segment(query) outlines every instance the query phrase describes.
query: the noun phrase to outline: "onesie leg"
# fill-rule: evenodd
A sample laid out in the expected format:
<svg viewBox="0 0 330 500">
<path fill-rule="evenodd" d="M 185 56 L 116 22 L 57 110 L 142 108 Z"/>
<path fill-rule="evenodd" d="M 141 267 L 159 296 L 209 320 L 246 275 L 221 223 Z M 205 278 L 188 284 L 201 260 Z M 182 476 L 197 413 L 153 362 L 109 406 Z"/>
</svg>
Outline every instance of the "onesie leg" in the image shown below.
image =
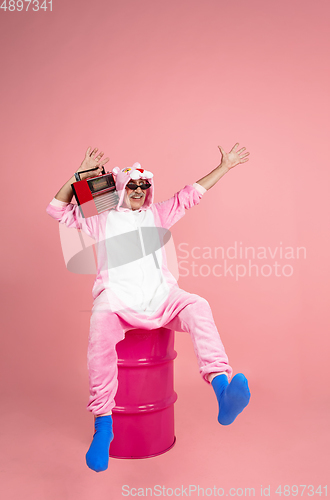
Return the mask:
<svg viewBox="0 0 330 500">
<path fill-rule="evenodd" d="M 97 472 L 104 471 L 108 468 L 109 456 L 109 450 L 110 444 L 113 438 L 112 423 L 112 419 L 111 415 L 96 417 L 95 422 L 95 431 L 92 442 L 88 451 L 86 455 L 86 462 L 89 468 Z"/>
<path fill-rule="evenodd" d="M 218 422 L 223 425 L 230 425 L 248 404 L 250 399 L 250 393 L 247 378 L 241 373 L 237 373 L 232 379 L 229 384 L 226 374 L 219 375 L 214 377 L 211 383 L 215 392 L 218 401 L 219 407 Z"/>
<path fill-rule="evenodd" d="M 87 361 L 89 376 L 89 384 L 90 394 L 87 409 L 92 412 L 95 416 L 100 416 L 109 413 L 115 405 L 114 399 L 118 386 L 118 370 L 117 365 L 118 359 L 115 346 L 120 341 L 124 339 L 124 331 L 122 323 L 116 314 L 108 310 L 103 310 L 97 309 L 93 311 L 90 323 L 90 330 L 88 346 Z"/>
<path fill-rule="evenodd" d="M 228 359 L 218 331 L 215 324 L 210 306 L 207 300 L 195 294 L 190 294 L 191 298 L 191 303 L 187 304 L 166 326 L 177 331 L 185 331 L 190 334 L 199 366 L 200 372 L 205 381 L 209 383 L 208 375 L 215 372 L 225 372 L 230 379 L 233 371 L 228 362 Z"/>
</svg>

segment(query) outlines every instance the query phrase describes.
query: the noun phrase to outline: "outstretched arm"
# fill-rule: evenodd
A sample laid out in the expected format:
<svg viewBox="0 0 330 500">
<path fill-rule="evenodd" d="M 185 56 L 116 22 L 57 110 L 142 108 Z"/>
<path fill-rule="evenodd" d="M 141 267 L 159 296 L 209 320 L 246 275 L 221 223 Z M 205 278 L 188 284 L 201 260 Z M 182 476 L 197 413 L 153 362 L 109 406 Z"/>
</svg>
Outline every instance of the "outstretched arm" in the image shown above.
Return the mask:
<svg viewBox="0 0 330 500">
<path fill-rule="evenodd" d="M 248 157 L 249 153 L 243 151 L 247 148 L 244 147 L 237 151 L 239 144 L 240 143 L 236 143 L 230 152 L 226 153 L 220 146 L 218 146 L 220 150 L 222 156 L 221 161 L 219 166 L 217 167 L 207 175 L 196 182 L 208 190 L 209 189 L 220 180 L 220 178 L 224 175 L 231 169 L 240 163 L 248 161 Z"/>
</svg>

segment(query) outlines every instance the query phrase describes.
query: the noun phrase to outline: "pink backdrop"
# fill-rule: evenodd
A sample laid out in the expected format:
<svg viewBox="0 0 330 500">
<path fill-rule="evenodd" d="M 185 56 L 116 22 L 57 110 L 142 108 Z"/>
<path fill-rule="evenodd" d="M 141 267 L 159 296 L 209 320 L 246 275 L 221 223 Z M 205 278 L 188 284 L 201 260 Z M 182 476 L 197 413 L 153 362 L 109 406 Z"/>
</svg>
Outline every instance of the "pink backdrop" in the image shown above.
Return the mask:
<svg viewBox="0 0 330 500">
<path fill-rule="evenodd" d="M 1 481 L 5 499 L 122 499 L 122 485 L 145 488 L 160 485 L 169 488 L 194 485 L 206 488 L 255 488 L 255 497 L 261 497 L 260 488 L 269 487 L 273 499 L 278 485 L 321 485 L 325 497 L 329 457 L 329 324 L 327 307 L 329 300 L 329 172 L 328 168 L 329 106 L 329 3 L 325 1 L 287 0 L 219 0 L 115 1 L 53 0 L 53 11 L 1 11 L 2 200 L 3 204 L 2 285 L 2 432 Z M 179 286 L 208 299 L 234 371 L 247 374 L 252 394 L 250 405 L 231 427 L 218 425 L 214 392 L 201 380 L 188 333 L 176 333 L 175 389 L 179 397 L 175 406 L 177 443 L 171 451 L 157 458 L 137 461 L 110 460 L 109 471 L 99 475 L 88 469 L 84 460 L 92 435 L 92 416 L 85 409 L 89 394 L 86 355 L 93 276 L 71 274 L 66 270 L 61 249 L 58 224 L 45 213 L 47 204 L 80 164 L 88 145 L 102 148 L 110 158 L 109 166 L 131 166 L 136 160 L 155 174 L 156 202 L 167 198 L 185 185 L 195 182 L 219 164 L 218 144 L 230 150 L 236 141 L 250 150 L 250 160 L 224 176 L 172 230 L 182 270 Z M 251 259 L 259 270 L 259 276 L 214 276 L 224 262 L 220 255 L 209 258 L 193 247 L 224 247 L 225 251 L 236 243 L 237 247 L 267 248 L 264 258 Z M 226 262 L 247 270 L 248 260 L 238 256 Z M 294 249 L 290 259 L 279 253 L 287 247 Z"/>
</svg>

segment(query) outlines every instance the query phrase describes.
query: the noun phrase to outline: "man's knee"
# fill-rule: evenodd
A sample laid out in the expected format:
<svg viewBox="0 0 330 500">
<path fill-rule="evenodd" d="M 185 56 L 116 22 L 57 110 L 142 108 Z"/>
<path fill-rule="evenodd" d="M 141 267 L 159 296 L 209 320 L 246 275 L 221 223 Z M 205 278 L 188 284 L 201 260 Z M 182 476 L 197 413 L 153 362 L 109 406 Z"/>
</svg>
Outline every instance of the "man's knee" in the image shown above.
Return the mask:
<svg viewBox="0 0 330 500">
<path fill-rule="evenodd" d="M 188 304 L 180 313 L 180 319 L 188 323 L 192 321 L 201 316 L 207 316 L 211 313 L 211 309 L 209 304 L 207 300 L 202 297 L 195 295 L 193 301 Z"/>
<path fill-rule="evenodd" d="M 194 301 L 186 306 L 190 308 L 190 310 L 201 308 L 206 308 L 210 309 L 210 305 L 208 301 L 204 298 L 198 295 L 194 294 Z"/>
<path fill-rule="evenodd" d="M 90 339 L 95 339 L 102 337 L 103 339 L 107 339 L 114 344 L 124 339 L 125 336 L 123 327 L 117 315 L 111 311 L 104 311 L 93 311 L 90 322 Z"/>
</svg>

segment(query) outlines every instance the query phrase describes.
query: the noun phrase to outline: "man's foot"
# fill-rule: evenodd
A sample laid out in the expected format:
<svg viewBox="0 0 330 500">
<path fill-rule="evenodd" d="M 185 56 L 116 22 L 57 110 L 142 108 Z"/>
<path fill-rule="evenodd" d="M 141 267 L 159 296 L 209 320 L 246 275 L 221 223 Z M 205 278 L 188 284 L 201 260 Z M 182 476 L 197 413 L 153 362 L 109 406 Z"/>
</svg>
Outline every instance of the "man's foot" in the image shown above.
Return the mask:
<svg viewBox="0 0 330 500">
<path fill-rule="evenodd" d="M 86 462 L 89 468 L 97 472 L 103 471 L 108 468 L 109 456 L 109 452 L 110 444 L 114 437 L 112 429 L 112 418 L 111 414 L 106 416 L 102 416 L 96 417 L 95 422 L 95 432 L 93 436 L 93 440 L 88 451 L 86 455 Z"/>
<path fill-rule="evenodd" d="M 230 425 L 248 404 L 250 399 L 250 393 L 247 378 L 241 373 L 239 373 L 234 376 L 229 385 L 227 376 L 224 374 L 214 377 L 211 383 L 215 392 L 218 401 L 219 407 L 218 422 L 223 425 Z"/>
</svg>

